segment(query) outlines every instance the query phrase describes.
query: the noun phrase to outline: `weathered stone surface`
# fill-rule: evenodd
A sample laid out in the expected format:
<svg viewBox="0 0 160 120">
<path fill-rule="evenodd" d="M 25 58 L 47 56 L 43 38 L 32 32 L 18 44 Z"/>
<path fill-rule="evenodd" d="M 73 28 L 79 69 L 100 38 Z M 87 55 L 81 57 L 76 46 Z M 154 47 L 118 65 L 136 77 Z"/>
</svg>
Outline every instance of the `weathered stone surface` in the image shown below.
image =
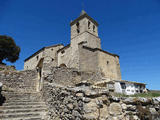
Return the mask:
<svg viewBox="0 0 160 120">
<path fill-rule="evenodd" d="M 131 105 L 127 105 L 127 110 L 130 111 L 135 111 L 136 110 L 136 106 Z"/>
<path fill-rule="evenodd" d="M 160 104 L 160 97 L 154 97 L 156 98 L 152 98 L 153 103 L 156 104 Z"/>
<path fill-rule="evenodd" d="M 90 98 L 84 97 L 83 99 L 84 103 L 88 103 L 92 100 Z"/>
<path fill-rule="evenodd" d="M 37 91 L 38 87 L 38 74 L 36 70 L 28 70 L 24 71 L 1 71 L 0 74 L 0 82 L 4 83 L 3 84 L 2 90 L 8 91 L 25 92 L 25 91 L 28 92 L 33 92 Z"/>
<path fill-rule="evenodd" d="M 109 107 L 109 113 L 112 115 L 116 116 L 117 115 L 121 115 L 122 113 L 122 109 L 120 104 L 118 103 L 111 103 Z"/>
<path fill-rule="evenodd" d="M 58 84 L 66 86 L 66 85 L 69 86 L 74 86 L 82 81 L 90 82 L 97 81 L 101 79 L 101 77 L 97 77 L 97 73 L 98 75 L 101 73 L 86 72 L 80 71 L 75 68 L 71 68 L 55 67 L 51 67 L 47 64 L 45 64 L 43 73 L 44 74 L 43 76 L 44 80 L 49 82 L 52 83 Z"/>
<path fill-rule="evenodd" d="M 84 96 L 83 93 L 77 93 L 76 96 L 79 97 L 83 97 Z"/>
<path fill-rule="evenodd" d="M 123 103 L 124 104 L 121 104 L 122 109 L 125 111 L 127 109 L 127 105 Z"/>
<path fill-rule="evenodd" d="M 120 98 L 113 96 L 111 96 L 109 97 L 110 101 L 115 102 L 119 102 L 120 100 Z"/>
<path fill-rule="evenodd" d="M 72 81 L 74 77 L 72 76 L 82 76 L 76 72 L 71 69 L 68 70 L 60 68 L 54 68 L 54 70 L 44 75 L 44 81 L 43 88 L 41 94 L 48 107 L 48 120 L 135 120 L 148 119 L 151 115 L 153 120 L 160 120 L 160 99 L 159 97 L 151 99 L 149 98 L 142 98 L 130 97 L 126 98 L 120 97 L 122 98 L 111 96 L 106 90 L 93 88 L 91 83 L 85 82 L 86 83 L 81 82 L 75 86 L 71 84 L 67 86 L 66 83 L 70 80 Z M 6 73 L 0 74 L 0 80 L 4 78 L 4 88 L 9 91 L 13 90 L 22 91 L 23 87 L 27 91 L 32 92 L 36 90 L 34 85 L 38 83 L 37 78 L 36 80 L 38 74 L 36 70 L 31 71 L 23 71 L 17 72 L 17 71 Z M 63 81 L 57 82 L 62 77 L 56 78 L 53 77 L 61 76 L 63 74 L 68 77 L 62 80 L 68 79 L 68 81 Z M 5 96 L 7 99 L 11 96 Z M 58 71 L 62 71 L 59 74 Z"/>
<path fill-rule="evenodd" d="M 72 89 L 67 89 L 66 87 L 58 86 L 54 85 L 56 84 L 50 83 L 45 83 L 43 89 L 43 97 L 47 104 L 49 108 L 49 111 L 48 116 L 51 118 L 48 120 L 55 120 L 55 119 L 58 115 L 59 119 L 60 120 L 78 120 L 82 120 L 83 108 L 82 96 L 79 94 L 78 96 L 77 93 L 73 90 L 72 92 Z"/>
</svg>

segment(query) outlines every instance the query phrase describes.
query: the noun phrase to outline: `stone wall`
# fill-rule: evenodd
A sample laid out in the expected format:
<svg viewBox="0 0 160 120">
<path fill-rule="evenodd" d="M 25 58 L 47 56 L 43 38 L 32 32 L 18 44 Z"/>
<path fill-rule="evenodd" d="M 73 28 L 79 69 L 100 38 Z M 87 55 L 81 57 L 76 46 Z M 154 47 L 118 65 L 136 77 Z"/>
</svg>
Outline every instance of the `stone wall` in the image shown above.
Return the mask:
<svg viewBox="0 0 160 120">
<path fill-rule="evenodd" d="M 79 70 L 84 71 L 93 71 L 91 72 L 95 71 L 94 72 L 98 71 L 98 53 L 97 52 L 93 52 L 92 50 L 85 49 L 84 50 L 83 45 L 79 45 Z"/>
<path fill-rule="evenodd" d="M 52 63 L 52 66 L 56 67 L 57 65 L 58 67 L 58 58 L 57 51 L 63 47 L 65 46 L 62 45 L 57 45 L 59 46 L 54 47 L 56 46 L 50 47 L 46 47 L 44 52 L 43 55 L 45 63 Z"/>
<path fill-rule="evenodd" d="M 52 83 L 45 82 L 43 92 L 43 97 L 47 104 L 49 108 L 49 111 L 48 116 L 49 120 L 159 120 L 160 118 L 160 97 L 156 98 L 146 98 L 122 97 L 120 98 L 109 95 L 108 91 L 92 89 L 90 86 L 85 85 L 74 87 L 70 87 L 58 86 Z"/>
<path fill-rule="evenodd" d="M 121 76 L 119 60 L 118 56 L 114 55 L 113 55 L 110 53 L 108 53 L 99 49 L 93 49 L 86 46 L 83 46 L 83 44 L 79 44 L 79 70 L 84 71 L 92 71 L 97 72 L 99 70 L 102 72 L 103 76 L 103 77 L 108 78 L 112 80 L 121 80 Z"/>
<path fill-rule="evenodd" d="M 72 52 L 72 48 L 70 46 L 66 48 L 59 52 L 58 53 L 58 66 L 62 65 L 60 64 L 64 64 L 69 68 L 77 68 L 77 63 L 78 65 L 77 60 L 78 62 L 77 57 L 78 56 L 73 56 Z"/>
<path fill-rule="evenodd" d="M 119 58 L 116 56 L 110 55 L 104 52 L 100 51 L 98 51 L 98 67 L 101 68 L 102 72 L 103 72 L 104 76 L 105 77 L 115 80 L 121 80 L 121 74 L 120 69 Z"/>
<path fill-rule="evenodd" d="M 44 87 L 42 94 L 43 92 L 43 97 L 48 107 L 48 120 L 83 120 L 82 116 L 83 114 L 83 105 L 82 98 L 73 91 L 65 88 L 66 87 L 62 87 L 56 86 L 52 83 L 45 83 L 43 89 Z"/>
<path fill-rule="evenodd" d="M 99 72 L 93 73 L 95 72 L 88 72 L 78 71 L 77 69 L 61 67 L 52 67 L 50 66 L 49 68 L 49 64 L 45 64 L 43 68 L 43 77 L 44 81 L 48 81 L 48 82 L 57 84 L 61 85 L 70 86 L 75 86 L 76 84 L 81 82 L 82 81 L 86 81 L 91 83 L 99 81 L 101 81 L 101 73 Z"/>
<path fill-rule="evenodd" d="M 7 91 L 23 92 L 33 92 L 37 90 L 38 86 L 38 74 L 36 70 L 32 70 L 20 71 L 11 71 L 5 70 L 7 71 L 1 71 L 0 74 L 0 82 L 4 83 L 3 84 L 2 90 Z"/>
<path fill-rule="evenodd" d="M 43 55 L 44 49 L 42 49 L 38 52 L 40 53 L 38 53 L 28 60 L 24 62 L 24 70 L 28 70 L 35 69 L 39 62 L 43 57 Z"/>
<path fill-rule="evenodd" d="M 1 64 L 0 65 L 0 71 L 7 71 L 5 70 L 15 71 L 15 66 L 8 66 Z"/>
<path fill-rule="evenodd" d="M 52 64 L 52 66 L 57 66 L 58 62 L 57 53 L 57 51 L 63 47 L 63 45 L 59 44 L 57 45 L 46 47 L 45 47 L 41 49 L 32 55 L 31 56 L 28 60 L 25 60 L 24 65 L 24 70 L 31 70 L 36 68 L 43 58 L 45 62 L 51 62 Z"/>
</svg>

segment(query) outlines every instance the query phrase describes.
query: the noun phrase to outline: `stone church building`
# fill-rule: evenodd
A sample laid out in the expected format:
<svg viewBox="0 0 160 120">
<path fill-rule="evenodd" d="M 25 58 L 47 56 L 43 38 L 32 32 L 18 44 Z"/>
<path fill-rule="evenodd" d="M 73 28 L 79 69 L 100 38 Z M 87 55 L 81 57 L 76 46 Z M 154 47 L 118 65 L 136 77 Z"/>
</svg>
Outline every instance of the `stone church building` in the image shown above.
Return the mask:
<svg viewBox="0 0 160 120">
<path fill-rule="evenodd" d="M 71 37 L 70 44 L 69 44 L 65 46 L 61 44 L 45 47 L 41 49 L 26 59 L 25 58 L 24 68 L 25 70 L 29 69 L 33 69 L 37 67 L 43 67 L 44 62 L 45 63 L 51 63 L 52 66 L 56 67 L 60 67 L 75 68 L 81 71 L 94 72 L 101 71 L 102 74 L 104 78 L 112 80 L 112 79 L 117 80 L 121 80 L 121 76 L 119 60 L 119 56 L 115 54 L 111 53 L 108 52 L 101 49 L 101 40 L 98 35 L 98 23 L 92 18 L 83 10 L 82 11 L 79 17 L 71 22 L 70 24 L 71 30 Z"/>
</svg>

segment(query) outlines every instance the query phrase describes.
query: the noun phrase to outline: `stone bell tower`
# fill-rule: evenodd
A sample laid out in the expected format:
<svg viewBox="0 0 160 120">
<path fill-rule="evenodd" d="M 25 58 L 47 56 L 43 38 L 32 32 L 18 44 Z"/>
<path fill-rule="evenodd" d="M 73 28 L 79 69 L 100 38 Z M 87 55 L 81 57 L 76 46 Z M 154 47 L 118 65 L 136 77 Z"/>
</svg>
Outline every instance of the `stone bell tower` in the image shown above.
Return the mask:
<svg viewBox="0 0 160 120">
<path fill-rule="evenodd" d="M 87 41 L 87 43 L 85 45 L 92 48 L 101 48 L 101 44 L 100 39 L 98 36 L 98 24 L 94 19 L 89 16 L 88 15 L 83 9 L 79 17 L 70 23 L 71 29 L 71 43 L 72 49 L 74 46 L 74 48 L 78 46 L 78 42 L 79 43 L 83 41 Z"/>
</svg>

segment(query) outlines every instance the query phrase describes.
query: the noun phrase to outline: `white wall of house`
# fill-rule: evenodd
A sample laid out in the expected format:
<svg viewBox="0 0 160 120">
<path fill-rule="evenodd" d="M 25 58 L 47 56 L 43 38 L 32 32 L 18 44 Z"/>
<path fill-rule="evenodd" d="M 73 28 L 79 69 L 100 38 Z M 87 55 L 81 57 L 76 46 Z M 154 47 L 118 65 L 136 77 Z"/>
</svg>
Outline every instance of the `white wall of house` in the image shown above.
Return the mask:
<svg viewBox="0 0 160 120">
<path fill-rule="evenodd" d="M 116 81 L 114 85 L 115 87 L 115 91 L 116 93 L 120 93 L 128 95 L 133 95 L 137 93 L 142 93 L 139 91 L 143 91 L 142 92 L 146 89 L 144 85 L 142 88 L 141 84 L 137 84 L 129 82 L 122 82 L 125 83 L 125 89 L 122 89 L 122 87 L 120 83 L 122 83 L 120 81 Z"/>
<path fill-rule="evenodd" d="M 126 95 L 132 95 L 136 93 L 135 90 L 135 85 L 131 83 L 126 83 L 126 91 L 125 89 Z"/>
<path fill-rule="evenodd" d="M 121 82 L 115 82 L 114 87 L 115 85 L 115 92 L 118 93 L 122 93 L 122 89 L 120 83 Z"/>
</svg>

